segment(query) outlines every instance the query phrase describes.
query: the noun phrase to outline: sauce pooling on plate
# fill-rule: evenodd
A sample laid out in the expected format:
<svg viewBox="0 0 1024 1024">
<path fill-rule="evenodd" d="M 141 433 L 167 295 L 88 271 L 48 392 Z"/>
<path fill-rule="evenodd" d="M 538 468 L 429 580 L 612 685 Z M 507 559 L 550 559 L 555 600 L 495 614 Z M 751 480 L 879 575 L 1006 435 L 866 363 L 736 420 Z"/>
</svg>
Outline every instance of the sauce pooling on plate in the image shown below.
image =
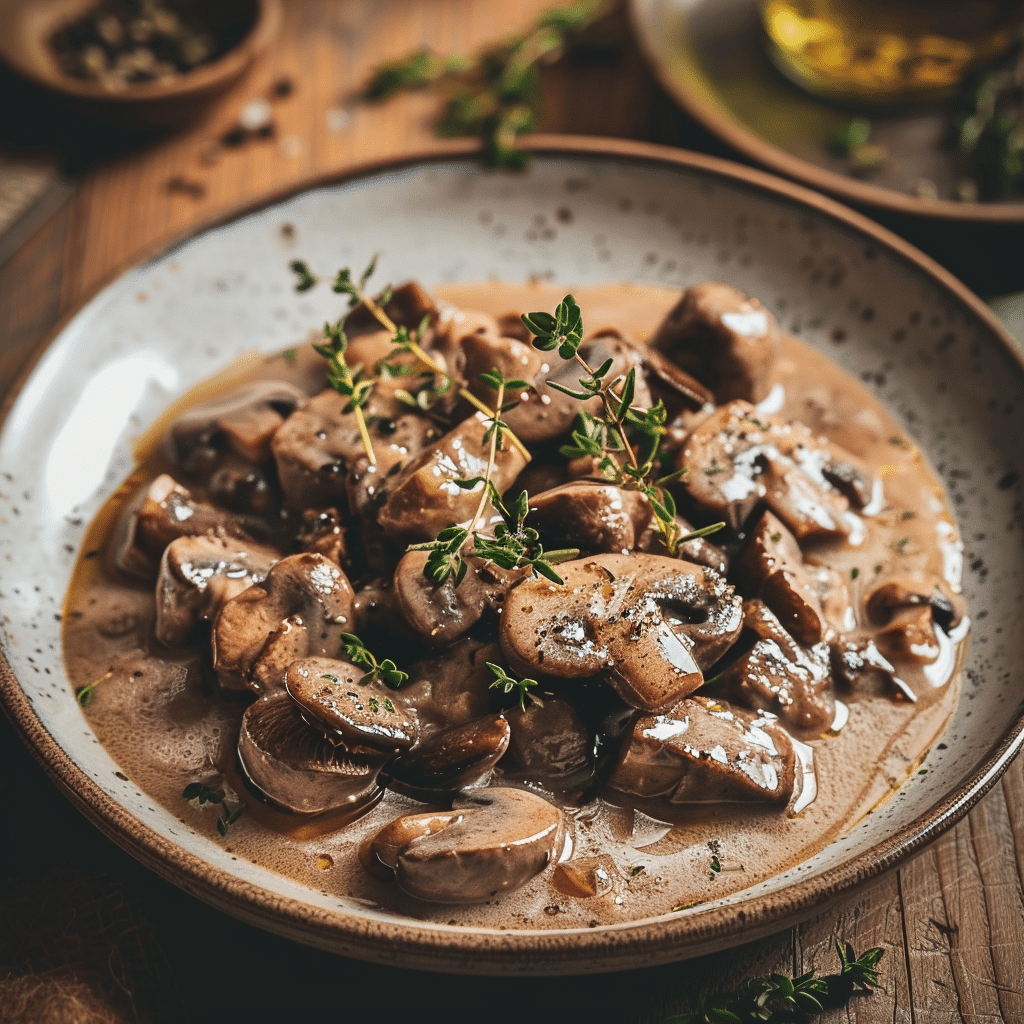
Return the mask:
<svg viewBox="0 0 1024 1024">
<path fill-rule="evenodd" d="M 783 335 L 767 309 L 728 286 L 709 282 L 679 292 L 625 285 L 577 292 L 585 323 L 573 358 L 559 356 L 573 318 L 530 317 L 536 340 L 518 312 L 557 306 L 552 289 L 493 285 L 452 288 L 435 300 L 412 284 L 348 314 L 346 363 L 332 388 L 322 356 L 297 350 L 235 368 L 178 403 L 143 447 L 139 467 L 93 524 L 66 602 L 65 660 L 94 730 L 132 780 L 192 826 L 245 857 L 323 891 L 400 914 L 471 926 L 564 928 L 638 920 L 737 892 L 788 869 L 838 837 L 907 778 L 951 715 L 968 624 L 960 594 L 961 544 L 939 484 L 913 443 L 864 389 L 820 355 Z M 351 401 L 362 381 L 373 384 L 358 415 Z M 415 344 L 394 347 L 394 325 L 414 334 Z M 500 394 L 502 429 L 492 428 Z"/>
</svg>

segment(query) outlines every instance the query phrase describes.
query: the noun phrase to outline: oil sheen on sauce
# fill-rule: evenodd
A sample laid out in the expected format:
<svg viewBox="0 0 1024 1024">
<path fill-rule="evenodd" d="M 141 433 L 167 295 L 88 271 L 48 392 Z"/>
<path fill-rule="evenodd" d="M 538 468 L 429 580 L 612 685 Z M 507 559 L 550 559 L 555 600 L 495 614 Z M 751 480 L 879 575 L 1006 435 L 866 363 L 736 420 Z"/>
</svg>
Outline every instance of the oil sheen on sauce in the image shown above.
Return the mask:
<svg viewBox="0 0 1024 1024">
<path fill-rule="evenodd" d="M 131 495 L 164 468 L 156 439 L 180 409 L 254 378 L 310 379 L 312 361 L 288 357 L 249 358 L 187 396 L 139 443 L 139 468 L 110 500 L 89 529 L 65 605 L 64 656 L 75 688 L 100 679 L 85 714 L 98 737 L 132 781 L 195 830 L 212 837 L 241 859 L 251 860 L 307 886 L 408 917 L 466 926 L 535 929 L 612 925 L 646 918 L 741 891 L 800 862 L 848 830 L 911 775 L 946 723 L 955 705 L 964 643 L 952 643 L 916 682 L 917 704 L 872 695 L 849 700 L 849 719 L 838 733 L 813 741 L 818 797 L 797 816 L 769 807 L 721 803 L 683 809 L 602 799 L 566 809 L 573 860 L 551 866 L 521 889 L 497 900 L 470 906 L 433 905 L 403 895 L 396 885 L 369 876 L 358 863 L 359 844 L 395 817 L 423 810 L 425 805 L 389 790 L 378 804 L 353 822 L 329 815 L 311 819 L 274 810 L 251 794 L 235 769 L 234 745 L 245 700 L 216 698 L 189 668 L 206 655 L 199 647 L 169 655 L 152 639 L 153 585 L 128 579 L 110 566 L 110 533 Z M 959 591 L 961 546 L 940 485 L 916 447 L 872 396 L 820 354 L 787 337 L 767 410 L 800 421 L 860 458 L 883 481 L 885 504 L 861 546 L 834 546 L 822 556 L 849 580 L 854 599 L 884 568 L 924 569 Z M 589 330 L 618 324 L 640 339 L 647 338 L 679 296 L 678 292 L 643 286 L 614 285 L 575 290 Z M 487 284 L 436 289 L 434 297 L 497 315 L 508 310 L 553 309 L 565 290 L 536 285 Z M 244 802 L 244 812 L 221 839 L 217 830 L 218 808 L 199 808 L 182 798 L 185 785 L 220 773 L 230 806 Z"/>
</svg>

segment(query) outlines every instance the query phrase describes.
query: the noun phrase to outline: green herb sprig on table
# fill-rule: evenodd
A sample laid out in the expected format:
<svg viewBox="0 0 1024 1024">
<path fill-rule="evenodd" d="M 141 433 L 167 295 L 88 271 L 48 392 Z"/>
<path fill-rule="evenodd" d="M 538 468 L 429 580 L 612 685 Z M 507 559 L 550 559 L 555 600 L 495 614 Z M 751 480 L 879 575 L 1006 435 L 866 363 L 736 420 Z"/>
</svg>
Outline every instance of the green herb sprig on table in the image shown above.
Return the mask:
<svg viewBox="0 0 1024 1024">
<path fill-rule="evenodd" d="M 615 8 L 614 0 L 582 0 L 546 12 L 526 31 L 487 48 L 475 58 L 441 58 L 424 49 L 376 69 L 365 89 L 363 98 L 379 102 L 401 91 L 437 87 L 445 92 L 443 108 L 437 123 L 438 134 L 450 137 L 479 135 L 484 141 L 486 162 L 493 166 L 520 170 L 530 157 L 515 146 L 518 136 L 533 129 L 538 119 L 540 99 L 539 66 L 556 61 L 569 49 L 580 44 L 586 32 Z"/>
<path fill-rule="evenodd" d="M 731 995 L 703 1001 L 696 1011 L 667 1018 L 666 1024 L 776 1024 L 804 1020 L 809 1016 L 845 1005 L 854 993 L 868 993 L 878 985 L 878 965 L 885 951 L 880 948 L 869 949 L 858 957 L 850 944 L 833 939 L 840 965 L 839 973 L 818 976 L 812 971 L 795 978 L 777 974 L 748 980 Z"/>
<path fill-rule="evenodd" d="M 610 357 L 598 367 L 592 367 L 579 352 L 584 336 L 582 314 L 574 296 L 566 295 L 553 314 L 542 311 L 524 314 L 521 319 L 534 336 L 534 346 L 544 351 L 557 350 L 563 360 L 574 360 L 584 372 L 577 390 L 549 380 L 547 385 L 583 403 L 599 397 L 602 405 L 602 414 L 594 415 L 584 410 L 579 413 L 571 437 L 573 442 L 560 448 L 561 454 L 567 458 L 592 457 L 604 477 L 617 485 L 642 492 L 651 504 L 664 549 L 674 556 L 684 541 L 710 535 L 726 525 L 719 522 L 684 536 L 676 518 L 676 505 L 667 485 L 686 471 L 682 470 L 658 476 L 660 445 L 667 432 L 667 410 L 660 400 L 648 409 L 634 407 L 636 387 L 636 368 L 631 366 L 625 375 L 611 376 L 613 361 Z"/>
</svg>

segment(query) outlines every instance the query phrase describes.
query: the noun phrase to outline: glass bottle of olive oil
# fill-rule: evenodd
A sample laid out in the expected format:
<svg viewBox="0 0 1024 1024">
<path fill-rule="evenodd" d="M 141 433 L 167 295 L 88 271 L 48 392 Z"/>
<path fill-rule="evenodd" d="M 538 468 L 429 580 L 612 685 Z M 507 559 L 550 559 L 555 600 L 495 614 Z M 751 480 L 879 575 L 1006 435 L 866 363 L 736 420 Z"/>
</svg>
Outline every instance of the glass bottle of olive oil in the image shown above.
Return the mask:
<svg viewBox="0 0 1024 1024">
<path fill-rule="evenodd" d="M 949 95 L 969 71 L 998 57 L 1015 42 L 1024 14 L 1024 0 L 758 0 L 771 57 L 783 73 L 812 93 L 836 100 L 877 104 L 934 99 Z"/>
</svg>

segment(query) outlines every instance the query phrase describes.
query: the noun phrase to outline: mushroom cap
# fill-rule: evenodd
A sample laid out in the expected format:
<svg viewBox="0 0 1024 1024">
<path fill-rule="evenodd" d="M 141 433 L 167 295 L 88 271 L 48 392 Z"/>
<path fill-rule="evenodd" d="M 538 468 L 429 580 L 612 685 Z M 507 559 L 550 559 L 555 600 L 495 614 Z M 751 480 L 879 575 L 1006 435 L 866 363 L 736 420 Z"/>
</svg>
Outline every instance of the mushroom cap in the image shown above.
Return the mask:
<svg viewBox="0 0 1024 1024">
<path fill-rule="evenodd" d="M 259 693 L 284 686 L 286 670 L 292 661 L 311 655 L 338 657 L 344 648 L 342 633 L 351 628 L 353 611 L 352 589 L 343 571 L 334 563 L 320 555 L 306 552 L 284 558 L 271 568 L 262 584 L 244 590 L 223 605 L 213 632 L 213 665 L 222 686 L 231 689 L 251 688 Z"/>
<path fill-rule="evenodd" d="M 524 675 L 539 673 L 566 678 L 583 678 L 601 674 L 628 704 L 647 710 L 658 710 L 671 705 L 703 683 L 703 671 L 715 663 L 738 636 L 742 626 L 742 602 L 731 586 L 706 567 L 651 554 L 616 555 L 605 554 L 560 564 L 563 587 L 531 577 L 513 589 L 504 607 L 500 627 L 501 645 L 514 670 Z"/>
<path fill-rule="evenodd" d="M 564 825 L 559 809 L 534 793 L 503 787 L 491 787 L 461 795 L 451 812 L 409 816 L 398 819 L 382 829 L 372 842 L 373 853 L 384 865 L 393 868 L 398 885 L 410 895 L 423 900 L 451 904 L 473 904 L 519 888 L 540 872 L 560 854 L 564 841 Z"/>
<path fill-rule="evenodd" d="M 243 716 L 238 745 L 239 760 L 245 773 L 255 786 L 277 805 L 294 813 L 313 814 L 345 807 L 354 808 L 369 807 L 383 792 L 376 779 L 389 755 L 367 748 L 351 748 L 332 741 L 308 724 L 291 698 L 282 693 L 261 698 L 252 704 Z"/>
<path fill-rule="evenodd" d="M 321 657 L 298 659 L 289 665 L 285 677 L 285 689 L 302 711 L 305 718 L 322 730 L 337 736 L 348 746 L 364 746 L 384 752 L 394 752 L 410 748 L 418 739 L 420 728 L 416 712 L 404 703 L 400 694 L 377 680 L 367 683 L 361 682 L 365 672 L 346 661 Z"/>
<path fill-rule="evenodd" d="M 529 504 L 529 525 L 538 531 L 547 549 L 575 548 L 594 553 L 622 553 L 636 549 L 641 539 L 650 528 L 654 514 L 649 501 L 643 493 L 596 481 L 575 481 L 551 489 L 531 497 Z"/>
</svg>

